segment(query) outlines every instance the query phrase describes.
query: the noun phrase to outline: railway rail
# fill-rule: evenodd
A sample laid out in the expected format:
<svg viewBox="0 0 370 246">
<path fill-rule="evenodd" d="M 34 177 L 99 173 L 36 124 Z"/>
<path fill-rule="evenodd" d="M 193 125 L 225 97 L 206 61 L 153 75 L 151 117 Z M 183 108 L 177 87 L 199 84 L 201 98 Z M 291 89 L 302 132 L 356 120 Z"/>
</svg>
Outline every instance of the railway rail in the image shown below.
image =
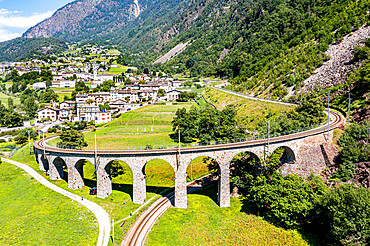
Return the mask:
<svg viewBox="0 0 370 246">
<path fill-rule="evenodd" d="M 297 139 L 319 134 L 327 132 L 332 130 L 336 128 L 340 125 L 344 123 L 345 118 L 338 113 L 330 111 L 330 121 L 329 125 L 323 125 L 316 128 L 305 131 L 295 133 L 291 134 L 274 137 L 267 139 L 262 139 L 231 143 L 214 145 L 205 146 L 189 147 L 185 147 L 181 148 L 181 153 L 212 150 L 223 149 L 230 149 L 240 147 L 257 145 L 270 143 L 280 142 L 284 141 Z M 87 150 L 65 149 L 49 146 L 47 142 L 55 137 L 55 136 L 34 142 L 34 148 L 45 151 L 50 152 L 57 153 L 80 154 L 87 154 L 94 155 L 95 151 L 91 150 Z M 98 150 L 99 154 L 104 155 L 114 154 L 125 155 L 156 154 L 167 153 L 171 153 L 175 154 L 178 153 L 178 148 L 171 148 L 167 149 L 161 149 L 139 150 Z"/>
<path fill-rule="evenodd" d="M 166 196 L 159 199 L 146 209 L 138 218 L 126 234 L 124 239 L 121 244 L 121 246 L 139 246 L 144 245 L 147 236 L 151 229 L 155 223 L 164 212 L 170 207 L 171 207 L 172 201 L 175 195 L 173 191 Z M 189 188 L 203 182 L 206 179 L 211 178 L 216 174 L 212 173 L 189 183 L 187 186 Z"/>
</svg>

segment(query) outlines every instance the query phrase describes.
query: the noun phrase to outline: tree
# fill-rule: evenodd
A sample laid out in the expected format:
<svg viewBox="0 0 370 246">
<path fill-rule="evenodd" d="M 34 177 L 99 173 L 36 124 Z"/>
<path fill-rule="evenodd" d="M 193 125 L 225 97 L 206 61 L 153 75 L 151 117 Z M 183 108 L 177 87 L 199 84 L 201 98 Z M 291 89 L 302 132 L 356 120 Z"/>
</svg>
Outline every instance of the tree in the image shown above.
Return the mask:
<svg viewBox="0 0 370 246">
<path fill-rule="evenodd" d="M 16 112 L 9 112 L 5 115 L 3 124 L 8 127 L 13 127 L 22 126 L 23 124 L 23 116 Z"/>
<path fill-rule="evenodd" d="M 24 144 L 28 142 L 28 138 L 30 135 L 30 140 L 36 140 L 38 135 L 37 134 L 36 132 L 31 129 L 24 129 L 20 131 L 19 131 L 17 136 L 14 139 L 16 143 L 20 145 Z"/>
<path fill-rule="evenodd" d="M 10 97 L 8 97 L 8 110 L 13 110 L 14 108 L 14 102 L 12 98 Z"/>
<path fill-rule="evenodd" d="M 36 117 L 35 116 L 38 109 L 38 105 L 36 103 L 36 99 L 32 96 L 26 99 L 23 104 L 23 109 L 30 118 Z"/>
<path fill-rule="evenodd" d="M 370 144 L 362 145 L 361 142 L 366 142 L 364 141 L 367 137 L 367 129 L 370 125 L 369 123 L 364 123 L 362 124 L 355 124 L 350 127 L 348 127 L 338 141 L 338 145 L 342 147 L 339 153 L 339 158 L 340 162 L 338 170 L 333 176 L 333 178 L 338 178 L 343 181 L 346 181 L 352 178 L 355 174 L 356 170 L 355 163 L 361 162 L 365 162 L 369 161 L 370 157 Z"/>
<path fill-rule="evenodd" d="M 297 175 L 290 175 L 284 176 L 276 173 L 269 177 L 256 178 L 251 187 L 247 196 L 248 201 L 253 208 L 257 211 L 257 213 L 265 216 L 278 225 L 288 228 L 298 226 L 310 221 L 310 213 L 314 207 L 314 203 L 327 189 L 323 181 L 320 177 L 311 175 L 305 183 L 303 178 Z"/>
<path fill-rule="evenodd" d="M 101 111 L 110 110 L 111 108 L 108 102 L 105 102 L 103 105 L 99 105 L 99 108 Z"/>
<path fill-rule="evenodd" d="M 178 97 L 177 101 L 182 102 L 186 102 L 192 99 L 194 100 L 197 95 L 197 93 L 193 92 L 185 92 L 187 91 L 180 93 Z"/>
<path fill-rule="evenodd" d="M 69 130 L 63 130 L 60 136 L 60 140 L 58 143 L 58 147 L 63 147 L 73 149 L 81 149 L 88 146 L 84 139 L 84 136 L 80 131 L 72 129 L 67 129 Z"/>
<path fill-rule="evenodd" d="M 159 89 L 157 95 L 161 97 L 165 96 L 166 93 L 164 89 Z"/>
<path fill-rule="evenodd" d="M 41 91 L 40 98 L 40 102 L 44 103 L 48 103 L 52 101 L 53 99 L 53 101 L 57 101 L 58 99 L 58 95 L 51 89 L 47 89 L 46 91 L 42 92 Z"/>
<path fill-rule="evenodd" d="M 325 192 L 322 197 L 315 202 L 314 210 L 313 229 L 317 232 L 331 244 L 336 245 L 370 245 L 370 191 L 364 187 L 358 188 L 351 184 L 345 184 L 330 189 Z"/>
<path fill-rule="evenodd" d="M 208 107 L 200 109 L 193 107 L 187 112 L 185 108 L 177 110 L 176 115 L 172 122 L 173 130 L 175 133 L 171 135 L 171 138 L 178 142 L 178 132 L 181 131 L 181 142 L 189 143 L 196 139 L 198 139 L 203 142 L 207 142 L 215 140 L 221 140 L 241 138 L 245 135 L 245 131 L 243 127 L 238 127 L 235 119 L 236 111 L 230 105 L 223 110 L 221 112 L 213 107 Z"/>
</svg>

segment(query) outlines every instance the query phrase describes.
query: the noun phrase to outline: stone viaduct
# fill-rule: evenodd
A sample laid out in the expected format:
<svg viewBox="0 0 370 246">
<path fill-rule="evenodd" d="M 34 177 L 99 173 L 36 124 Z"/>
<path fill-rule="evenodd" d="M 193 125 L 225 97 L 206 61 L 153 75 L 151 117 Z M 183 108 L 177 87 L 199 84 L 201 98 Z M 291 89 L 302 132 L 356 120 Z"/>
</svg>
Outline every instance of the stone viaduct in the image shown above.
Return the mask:
<svg viewBox="0 0 370 246">
<path fill-rule="evenodd" d="M 97 152 L 80 150 L 66 150 L 48 146 L 47 141 L 40 140 L 34 144 L 34 153 L 40 169 L 49 173 L 50 179 L 55 180 L 63 179 L 63 166 L 68 169 L 68 187 L 73 190 L 82 188 L 84 185 L 83 164 L 86 159 L 95 165 L 97 177 L 97 196 L 104 199 L 112 193 L 112 184 L 110 174 L 111 161 L 118 160 L 125 162 L 131 169 L 133 176 L 133 202 L 141 204 L 145 201 L 146 195 L 145 166 L 150 160 L 160 159 L 169 163 L 175 172 L 175 206 L 179 208 L 187 208 L 187 188 L 186 184 L 187 168 L 191 161 L 198 157 L 211 157 L 219 164 L 220 170 L 218 197 L 220 207 L 230 207 L 230 185 L 229 181 L 230 163 L 235 156 L 244 152 L 250 152 L 260 159 L 280 147 L 284 148 L 281 171 L 285 174 L 290 173 L 296 173 L 306 177 L 312 172 L 319 173 L 325 169 L 328 163 L 327 157 L 323 150 L 322 145 L 331 141 L 334 129 L 344 122 L 343 116 L 332 112 L 330 124 L 302 132 L 267 139 L 217 145 L 200 147 L 178 149 L 167 149 L 132 151 L 101 151 Z"/>
</svg>

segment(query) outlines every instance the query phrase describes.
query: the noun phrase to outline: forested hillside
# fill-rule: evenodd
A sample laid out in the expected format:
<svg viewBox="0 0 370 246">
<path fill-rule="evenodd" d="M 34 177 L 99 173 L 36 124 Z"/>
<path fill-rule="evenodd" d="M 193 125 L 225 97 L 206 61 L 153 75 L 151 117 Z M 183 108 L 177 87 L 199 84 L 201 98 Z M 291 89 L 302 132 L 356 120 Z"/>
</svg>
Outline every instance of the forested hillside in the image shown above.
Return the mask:
<svg viewBox="0 0 370 246">
<path fill-rule="evenodd" d="M 283 0 L 271 1 L 259 0 L 247 1 L 217 0 L 205 1 L 194 1 L 190 8 L 181 15 L 173 26 L 181 33 L 171 41 L 168 50 L 180 42 L 193 41 L 192 45 L 184 52 L 166 64 L 159 67 L 174 73 L 183 73 L 188 72 L 194 76 L 201 75 L 208 75 L 227 76 L 232 79 L 233 88 L 242 91 L 246 88 L 250 93 L 260 95 L 264 86 L 266 94 L 269 91 L 272 98 L 283 98 L 288 92 L 287 87 L 295 86 L 296 91 L 303 86 L 304 80 L 310 76 L 316 68 L 329 58 L 325 53 L 331 43 L 340 43 L 343 37 L 367 23 L 369 19 L 367 12 L 370 6 L 370 1 L 339 0 L 335 1 L 318 0 L 314 1 L 291 1 Z M 227 53 L 226 57 L 220 61 L 220 53 Z"/>
<path fill-rule="evenodd" d="M 0 43 L 0 62 L 5 61 L 19 61 L 28 58 L 36 58 L 42 55 L 42 56 L 48 54 L 57 53 L 62 51 L 68 48 L 65 42 L 61 40 L 53 38 L 35 38 L 31 39 L 21 38 L 17 38 L 12 40 Z"/>
<path fill-rule="evenodd" d="M 156 45 L 158 40 L 162 39 L 162 35 L 171 25 L 178 14 L 183 11 L 186 7 L 185 3 L 190 0 L 138 0 L 139 5 L 136 5 L 133 0 L 79 0 L 66 5 L 60 9 L 50 18 L 29 29 L 23 36 L 26 37 L 55 37 L 63 39 L 70 42 L 89 41 L 98 41 L 103 42 L 107 41 L 111 43 L 117 44 L 130 51 L 145 51 Z"/>
<path fill-rule="evenodd" d="M 74 41 L 85 41 L 114 44 L 119 46 L 126 64 L 143 68 L 149 66 L 162 55 L 181 43 L 189 43 L 183 52 L 165 63 L 154 65 L 154 70 L 161 70 L 170 74 L 183 74 L 193 76 L 217 76 L 230 78 L 233 90 L 242 91 L 246 90 L 249 94 L 261 96 L 263 92 L 271 98 L 288 98 L 300 91 L 306 80 L 308 91 L 318 87 L 334 86 L 345 81 L 330 84 L 322 83 L 317 86 L 315 79 L 308 79 L 318 67 L 322 66 L 333 54 L 327 50 L 343 41 L 343 37 L 354 32 L 360 28 L 366 30 L 361 37 L 369 37 L 368 29 L 370 0 L 317 0 L 313 1 L 303 0 L 173 0 L 139 0 L 137 5 L 132 0 L 79 0 L 71 3 L 60 9 L 51 17 L 27 31 L 23 36 L 30 37 L 57 37 L 69 42 Z M 346 71 L 360 67 L 360 63 L 351 66 L 342 61 L 338 69 L 346 66 Z M 347 78 L 349 74 L 343 76 L 335 70 L 331 78 L 339 77 Z M 350 55 L 354 44 L 343 46 Z M 8 55 L 0 57 L 9 60 L 16 59 Z M 363 44 L 360 38 L 355 45 Z M 30 49 L 25 44 L 23 50 Z M 326 78 L 321 79 L 325 82 Z"/>
</svg>

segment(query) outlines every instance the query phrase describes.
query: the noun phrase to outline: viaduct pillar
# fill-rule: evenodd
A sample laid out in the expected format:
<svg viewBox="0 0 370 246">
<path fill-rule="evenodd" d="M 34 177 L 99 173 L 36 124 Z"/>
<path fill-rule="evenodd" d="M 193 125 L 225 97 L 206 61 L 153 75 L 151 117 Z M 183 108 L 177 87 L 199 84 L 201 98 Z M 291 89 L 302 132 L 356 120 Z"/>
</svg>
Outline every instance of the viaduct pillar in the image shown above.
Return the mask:
<svg viewBox="0 0 370 246">
<path fill-rule="evenodd" d="M 134 165 L 130 166 L 132 171 L 133 177 L 133 203 L 139 204 L 143 204 L 146 198 L 146 185 L 145 176 L 143 173 L 142 169 L 145 164 L 144 162 L 142 165 Z"/>
<path fill-rule="evenodd" d="M 112 192 L 112 185 L 110 173 L 110 169 L 107 163 L 100 161 L 98 161 L 96 169 L 97 175 L 97 197 L 103 199 L 109 196 Z"/>
</svg>

